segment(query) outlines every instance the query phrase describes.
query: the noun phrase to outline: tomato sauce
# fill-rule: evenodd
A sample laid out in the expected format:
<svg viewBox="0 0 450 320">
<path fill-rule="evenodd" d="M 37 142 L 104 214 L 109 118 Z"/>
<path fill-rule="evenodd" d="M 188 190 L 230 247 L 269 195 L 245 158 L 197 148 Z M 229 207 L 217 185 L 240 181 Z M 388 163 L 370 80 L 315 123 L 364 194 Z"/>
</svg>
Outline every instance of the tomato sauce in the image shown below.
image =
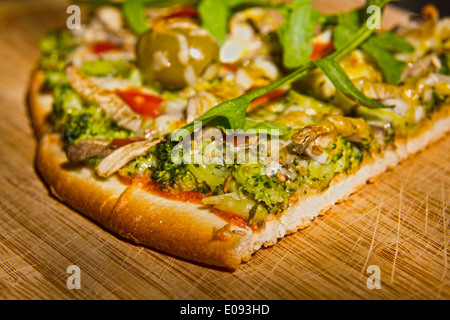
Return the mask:
<svg viewBox="0 0 450 320">
<path fill-rule="evenodd" d="M 155 182 L 148 177 L 135 177 L 133 178 L 123 177 L 119 175 L 119 178 L 121 182 L 127 185 L 134 185 L 150 193 L 166 199 L 190 203 L 199 204 L 203 204 L 202 199 L 208 197 L 212 196 L 212 193 L 203 193 L 196 191 L 186 191 L 176 190 L 171 188 L 163 189 Z"/>
<path fill-rule="evenodd" d="M 169 200 L 178 201 L 195 204 L 203 205 L 202 199 L 212 196 L 212 192 L 207 193 L 203 193 L 196 191 L 185 191 L 175 190 L 170 188 L 166 189 L 162 189 L 158 184 L 147 177 L 131 178 L 125 177 L 118 175 L 120 181 L 126 185 L 134 185 L 152 194 Z M 233 214 L 215 209 L 211 210 L 220 217 L 233 225 L 243 228 L 248 227 L 248 220 Z M 250 228 L 255 232 L 261 229 L 255 222 Z"/>
<path fill-rule="evenodd" d="M 250 227 L 248 224 L 248 219 L 245 219 L 237 215 L 227 212 L 215 209 L 213 209 L 213 212 L 223 219 L 230 222 L 232 225 L 243 228 L 249 227 L 255 232 L 259 231 L 262 228 L 255 223 L 253 223 Z"/>
</svg>

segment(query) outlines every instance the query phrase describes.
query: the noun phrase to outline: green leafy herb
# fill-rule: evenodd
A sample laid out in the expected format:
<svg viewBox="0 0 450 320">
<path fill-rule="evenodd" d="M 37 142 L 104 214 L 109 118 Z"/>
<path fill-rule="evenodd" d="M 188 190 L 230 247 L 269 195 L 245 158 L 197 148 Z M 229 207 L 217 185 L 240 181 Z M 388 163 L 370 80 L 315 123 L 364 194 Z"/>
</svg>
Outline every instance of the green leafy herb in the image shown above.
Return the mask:
<svg viewBox="0 0 450 320">
<path fill-rule="evenodd" d="M 338 14 L 337 19 L 337 24 L 334 28 L 333 31 L 334 45 L 337 50 L 342 49 L 347 44 L 348 40 L 352 38 L 356 33 L 360 27 L 359 15 L 358 10 L 354 10 L 346 14 Z"/>
<path fill-rule="evenodd" d="M 362 47 L 366 52 L 373 56 L 382 71 L 387 82 L 389 83 L 398 85 L 401 81 L 401 77 L 407 65 L 406 63 L 397 60 L 392 53 L 399 52 L 410 52 L 414 50 L 414 47 L 408 42 L 396 34 L 389 32 L 385 32 L 370 38 Z"/>
<path fill-rule="evenodd" d="M 278 31 L 278 35 L 283 48 L 283 64 L 289 69 L 296 68 L 308 62 L 309 62 L 313 47 L 312 40 L 314 36 L 315 26 L 318 18 L 311 4 L 311 0 L 295 0 L 284 10 L 281 11 L 285 17 L 285 21 Z"/>
<path fill-rule="evenodd" d="M 126 20 L 128 24 L 132 29 L 135 33 L 140 34 L 144 33 L 149 30 L 150 27 L 147 19 L 145 15 L 145 5 L 143 0 L 129 0 L 124 2 L 122 6 L 123 13 Z"/>
<path fill-rule="evenodd" d="M 208 0 L 202 0 L 198 7 L 199 14 L 201 18 L 202 26 L 210 31 L 210 32 L 220 43 L 224 42 L 227 34 L 228 26 L 228 19 L 230 15 L 230 8 L 227 1 Z"/>
<path fill-rule="evenodd" d="M 210 125 L 214 125 L 219 128 L 223 130 L 230 129 L 238 129 L 243 128 L 246 122 L 246 111 L 251 101 L 244 95 L 239 98 L 227 101 L 222 103 L 211 109 L 197 119 L 196 121 L 201 121 L 203 126 Z M 194 128 L 194 122 L 189 124 L 182 128 L 191 132 Z"/>
<path fill-rule="evenodd" d="M 202 26 L 210 31 L 213 36 L 222 44 L 225 40 L 228 30 L 228 21 L 234 10 L 240 8 L 247 6 L 271 7 L 275 7 L 279 6 L 275 4 L 270 0 L 219 0 L 221 1 L 213 0 L 203 0 L 198 4 L 198 9 Z"/>
<path fill-rule="evenodd" d="M 367 42 L 362 45 L 362 48 L 373 57 L 376 61 L 380 69 L 382 70 L 385 80 L 389 83 L 398 85 L 401 81 L 401 76 L 403 72 L 407 65 L 405 62 L 400 61 L 396 60 L 392 54 L 381 47 L 377 44 L 372 38 L 367 41 Z"/>
<path fill-rule="evenodd" d="M 387 107 L 378 102 L 367 97 L 360 91 L 356 87 L 339 64 L 336 61 L 329 58 L 325 58 L 317 61 L 315 63 L 324 73 L 337 89 L 362 104 L 368 107 L 377 108 L 384 108 Z"/>
<path fill-rule="evenodd" d="M 410 43 L 399 35 L 395 33 L 387 31 L 389 32 L 384 32 L 376 35 L 369 39 L 373 44 L 385 50 L 392 52 L 414 52 L 414 47 Z"/>
<path fill-rule="evenodd" d="M 392 84 L 399 84 L 401 81 L 401 75 L 406 67 L 406 63 L 396 60 L 392 53 L 399 52 L 410 52 L 414 50 L 413 46 L 401 37 L 391 32 L 385 32 L 373 36 L 360 46 L 363 50 L 373 57 L 383 74 L 386 81 Z M 360 10 L 355 10 L 346 15 L 338 15 L 338 25 L 334 28 L 333 33 L 335 47 L 339 50 L 345 46 L 347 41 L 353 36 L 354 36 L 361 24 L 366 24 L 366 20 L 362 19 L 362 23 L 360 19 L 362 15 Z"/>
</svg>

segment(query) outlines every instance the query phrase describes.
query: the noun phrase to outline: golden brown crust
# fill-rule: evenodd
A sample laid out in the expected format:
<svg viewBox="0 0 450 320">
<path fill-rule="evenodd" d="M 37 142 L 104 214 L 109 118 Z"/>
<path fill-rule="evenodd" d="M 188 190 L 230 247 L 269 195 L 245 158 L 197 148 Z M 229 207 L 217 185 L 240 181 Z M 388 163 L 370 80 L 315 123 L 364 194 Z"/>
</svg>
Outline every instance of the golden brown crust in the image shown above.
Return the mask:
<svg viewBox="0 0 450 320">
<path fill-rule="evenodd" d="M 66 162 L 65 155 L 61 150 L 60 140 L 58 136 L 51 134 L 45 134 L 40 142 L 36 161 L 36 165 L 41 175 L 58 199 L 119 235 L 138 243 L 187 259 L 233 269 L 239 266 L 242 258 L 233 252 L 241 237 L 230 230 L 225 236 L 217 237 L 219 230 L 227 228 L 227 223 L 201 206 L 164 199 L 151 194 L 135 185 L 126 186 L 119 182 L 117 178 L 100 179 L 93 176 L 91 169 L 72 165 Z"/>
<path fill-rule="evenodd" d="M 51 110 L 51 102 L 53 99 L 52 94 L 44 94 L 40 93 L 40 91 L 44 77 L 44 73 L 40 70 L 36 70 L 33 75 L 31 79 L 30 88 L 27 98 L 29 107 L 29 112 L 34 132 L 37 137 L 40 138 L 49 130 L 50 126 L 50 122 L 48 118 L 50 114 Z"/>
</svg>

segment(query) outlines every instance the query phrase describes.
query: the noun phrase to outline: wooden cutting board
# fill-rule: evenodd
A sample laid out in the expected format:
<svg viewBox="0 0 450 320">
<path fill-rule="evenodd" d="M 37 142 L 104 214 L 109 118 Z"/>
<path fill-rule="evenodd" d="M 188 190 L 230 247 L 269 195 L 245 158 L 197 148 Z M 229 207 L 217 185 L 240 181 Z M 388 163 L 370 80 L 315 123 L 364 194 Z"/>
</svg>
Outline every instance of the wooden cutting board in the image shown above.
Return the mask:
<svg viewBox="0 0 450 320">
<path fill-rule="evenodd" d="M 35 142 L 28 117 L 25 97 L 30 73 L 38 56 L 37 41 L 47 31 L 55 27 L 65 26 L 67 4 L 63 1 L 34 1 L 4 1 L 0 5 L 0 287 L 0 299 L 450 299 L 450 281 L 448 244 L 450 237 L 448 206 L 450 191 L 450 136 L 441 140 L 357 192 L 346 202 L 336 206 L 325 215 L 315 220 L 309 228 L 281 240 L 275 247 L 264 249 L 255 254 L 252 260 L 233 272 L 212 268 L 182 260 L 120 239 L 51 197 L 34 169 Z M 69 276 L 66 268 L 76 264 L 81 270 L 81 290 L 69 290 L 66 283 Z M 321 0 L 314 3 L 329 12 L 356 4 L 352 1 L 331 1 Z M 369 266 L 377 266 L 380 272 L 381 288 L 370 290 L 367 285 Z M 405 13 L 389 10 L 388 23 L 405 18 Z"/>
</svg>

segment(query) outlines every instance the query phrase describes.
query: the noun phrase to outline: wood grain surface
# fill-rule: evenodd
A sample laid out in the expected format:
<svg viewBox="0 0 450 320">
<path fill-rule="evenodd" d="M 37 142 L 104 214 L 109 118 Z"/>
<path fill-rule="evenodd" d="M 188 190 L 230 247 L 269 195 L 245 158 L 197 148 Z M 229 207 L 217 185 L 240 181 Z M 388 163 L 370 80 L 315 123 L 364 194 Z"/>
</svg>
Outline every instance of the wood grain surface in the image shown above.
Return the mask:
<svg viewBox="0 0 450 320">
<path fill-rule="evenodd" d="M 233 272 L 212 268 L 182 260 L 120 239 L 51 197 L 35 170 L 34 163 L 36 144 L 28 117 L 25 98 L 30 74 L 38 57 L 37 41 L 46 31 L 65 25 L 67 3 L 63 1 L 32 1 L 0 2 L 0 254 L 0 299 L 271 299 L 450 299 L 449 244 L 450 236 L 448 206 L 450 191 L 450 136 L 441 140 L 357 192 L 346 202 L 335 206 L 325 215 L 316 219 L 309 228 L 280 240 L 276 246 L 259 251 L 252 259 Z M 72 264 L 81 268 L 81 290 L 69 290 L 65 282 L 70 275 L 65 271 Z M 381 289 L 369 290 L 366 283 L 369 275 L 367 267 L 377 265 L 381 272 Z M 346 8 L 354 1 L 333 1 L 321 0 L 314 3 L 329 12 Z M 405 18 L 396 11 L 390 11 L 390 22 Z"/>
</svg>

